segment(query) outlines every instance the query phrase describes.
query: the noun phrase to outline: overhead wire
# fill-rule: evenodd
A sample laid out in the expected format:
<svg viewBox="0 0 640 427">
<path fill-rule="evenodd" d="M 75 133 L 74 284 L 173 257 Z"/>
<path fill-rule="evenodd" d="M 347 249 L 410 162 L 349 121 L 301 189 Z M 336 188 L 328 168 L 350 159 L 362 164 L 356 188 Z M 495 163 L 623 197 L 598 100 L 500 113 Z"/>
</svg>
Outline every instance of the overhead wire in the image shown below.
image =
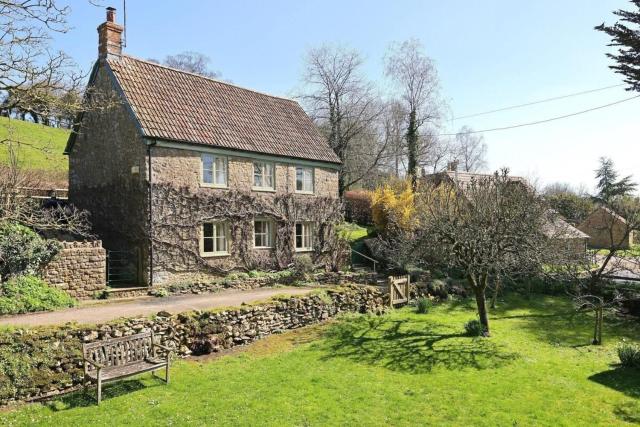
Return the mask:
<svg viewBox="0 0 640 427">
<path fill-rule="evenodd" d="M 568 98 L 593 93 L 610 89 L 622 86 L 625 84 L 617 84 L 599 88 L 587 90 L 579 92 L 558 96 L 516 105 L 501 108 L 467 115 L 452 118 L 451 121 L 457 120 L 491 114 L 493 113 L 511 110 L 539 104 Z"/>
<path fill-rule="evenodd" d="M 478 130 L 474 130 L 463 133 L 467 134 L 484 133 L 488 132 L 501 131 L 546 123 L 563 119 L 579 115 L 598 110 L 616 105 L 636 99 L 640 97 L 640 94 L 632 97 L 620 100 L 584 110 L 572 113 L 540 120 L 512 125 L 500 127 Z M 455 133 L 445 133 L 439 135 L 441 136 L 454 136 L 459 134 L 459 132 Z"/>
</svg>

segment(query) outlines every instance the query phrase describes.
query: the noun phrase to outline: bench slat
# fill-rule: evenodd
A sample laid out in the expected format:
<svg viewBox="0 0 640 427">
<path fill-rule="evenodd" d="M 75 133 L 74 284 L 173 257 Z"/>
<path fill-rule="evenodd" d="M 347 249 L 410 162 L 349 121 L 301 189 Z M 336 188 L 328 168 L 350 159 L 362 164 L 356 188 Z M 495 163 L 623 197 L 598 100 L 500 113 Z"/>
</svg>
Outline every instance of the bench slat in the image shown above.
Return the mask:
<svg viewBox="0 0 640 427">
<path fill-rule="evenodd" d="M 140 338 L 151 337 L 153 332 L 148 331 L 132 335 L 126 336 L 99 341 L 83 344 L 83 350 L 86 350 L 98 347 L 102 347 L 106 344 L 111 344 L 126 341 L 132 340 Z"/>
<path fill-rule="evenodd" d="M 103 381 L 108 381 L 126 377 L 158 369 L 167 366 L 166 362 L 146 361 L 142 361 L 124 366 L 112 367 L 103 369 L 101 375 Z M 87 376 L 94 381 L 97 379 L 97 371 L 87 372 Z"/>
</svg>

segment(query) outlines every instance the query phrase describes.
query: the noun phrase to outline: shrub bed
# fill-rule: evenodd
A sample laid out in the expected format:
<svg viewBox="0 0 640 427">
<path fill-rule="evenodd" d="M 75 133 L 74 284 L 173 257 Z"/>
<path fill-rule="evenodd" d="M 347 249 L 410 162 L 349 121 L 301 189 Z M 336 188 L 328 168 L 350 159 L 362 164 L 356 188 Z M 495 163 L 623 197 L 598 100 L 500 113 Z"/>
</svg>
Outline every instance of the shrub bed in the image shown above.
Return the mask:
<svg viewBox="0 0 640 427">
<path fill-rule="evenodd" d="M 0 284 L 0 315 L 16 314 L 52 310 L 74 306 L 77 302 L 65 292 L 49 286 L 40 278 L 33 276 L 20 276 L 11 279 L 4 283 Z"/>
</svg>

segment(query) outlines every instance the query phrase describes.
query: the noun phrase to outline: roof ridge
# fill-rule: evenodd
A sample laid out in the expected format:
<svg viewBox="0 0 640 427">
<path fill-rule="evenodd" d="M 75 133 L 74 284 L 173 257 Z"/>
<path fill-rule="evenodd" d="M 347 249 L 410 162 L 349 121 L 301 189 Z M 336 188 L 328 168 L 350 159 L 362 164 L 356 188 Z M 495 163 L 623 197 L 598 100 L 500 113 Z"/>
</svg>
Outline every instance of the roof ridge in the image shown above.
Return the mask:
<svg viewBox="0 0 640 427">
<path fill-rule="evenodd" d="M 136 61 L 178 72 L 184 74 L 191 75 L 203 79 L 251 92 L 261 95 L 291 102 L 300 105 L 296 100 L 282 96 L 275 95 L 253 89 L 248 88 L 214 78 L 205 76 L 173 67 L 143 59 L 126 54 L 122 54 L 119 56 Z"/>
</svg>

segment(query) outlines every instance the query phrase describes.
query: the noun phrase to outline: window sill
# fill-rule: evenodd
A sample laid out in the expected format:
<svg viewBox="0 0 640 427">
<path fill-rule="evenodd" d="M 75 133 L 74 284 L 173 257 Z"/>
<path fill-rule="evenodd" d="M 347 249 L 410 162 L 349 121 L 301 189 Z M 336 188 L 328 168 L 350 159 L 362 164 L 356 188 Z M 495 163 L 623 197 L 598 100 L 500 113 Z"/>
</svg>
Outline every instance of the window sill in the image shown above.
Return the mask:
<svg viewBox="0 0 640 427">
<path fill-rule="evenodd" d="M 312 248 L 296 248 L 295 251 L 297 253 L 312 252 L 315 250 Z"/>
<path fill-rule="evenodd" d="M 253 249 L 258 250 L 270 250 L 275 249 L 271 246 L 261 246 L 255 247 L 254 245 Z"/>
<path fill-rule="evenodd" d="M 252 191 L 261 192 L 270 192 L 274 193 L 277 191 L 273 188 L 267 187 L 252 187 Z"/>
<path fill-rule="evenodd" d="M 220 252 L 206 253 L 202 253 L 201 251 L 200 256 L 203 258 L 208 258 L 225 257 L 230 256 L 230 253 L 228 252 Z"/>
<path fill-rule="evenodd" d="M 207 188 L 225 189 L 229 189 L 229 186 L 227 185 L 215 184 L 202 183 L 201 181 L 200 186 L 200 187 Z"/>
<path fill-rule="evenodd" d="M 300 194 L 313 195 L 314 193 L 314 191 L 302 191 L 296 190 L 295 192 L 296 194 Z"/>
</svg>

